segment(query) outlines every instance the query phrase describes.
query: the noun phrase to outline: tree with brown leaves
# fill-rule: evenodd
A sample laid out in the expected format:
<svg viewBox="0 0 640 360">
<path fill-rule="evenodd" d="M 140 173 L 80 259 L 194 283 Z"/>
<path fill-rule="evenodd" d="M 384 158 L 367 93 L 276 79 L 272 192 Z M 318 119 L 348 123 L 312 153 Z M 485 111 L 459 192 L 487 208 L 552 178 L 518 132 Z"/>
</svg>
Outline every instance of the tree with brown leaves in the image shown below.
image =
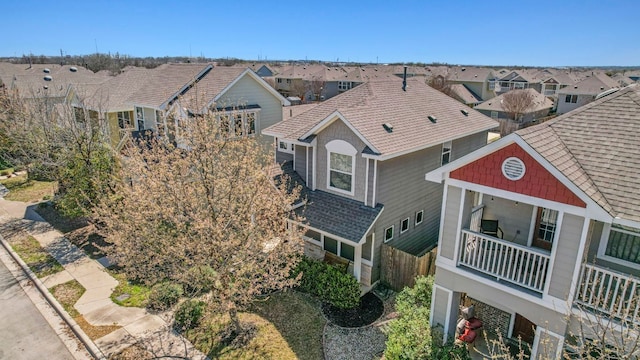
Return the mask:
<svg viewBox="0 0 640 360">
<path fill-rule="evenodd" d="M 533 94 L 527 90 L 511 90 L 503 95 L 502 107 L 512 120 L 518 121 L 530 110 L 534 107 L 535 98 Z"/>
<path fill-rule="evenodd" d="M 96 219 L 102 223 L 109 240 L 114 244 L 110 257 L 125 270 L 129 277 L 150 284 L 172 281 L 188 284 L 194 268 L 207 269 L 214 277 L 211 288 L 204 296 L 211 309 L 231 316 L 233 334 L 240 335 L 244 329 L 236 312 L 243 310 L 258 295 L 293 286 L 297 280 L 290 278 L 291 271 L 296 265 L 302 250 L 300 231 L 295 227 L 287 228 L 286 224 L 296 192 L 289 193 L 274 183 L 269 173 L 271 159 L 254 138 L 240 136 L 242 130 L 222 123 L 235 115 L 210 114 L 181 122 L 181 149 L 158 140 L 128 148 L 116 189 L 95 213 Z"/>
</svg>

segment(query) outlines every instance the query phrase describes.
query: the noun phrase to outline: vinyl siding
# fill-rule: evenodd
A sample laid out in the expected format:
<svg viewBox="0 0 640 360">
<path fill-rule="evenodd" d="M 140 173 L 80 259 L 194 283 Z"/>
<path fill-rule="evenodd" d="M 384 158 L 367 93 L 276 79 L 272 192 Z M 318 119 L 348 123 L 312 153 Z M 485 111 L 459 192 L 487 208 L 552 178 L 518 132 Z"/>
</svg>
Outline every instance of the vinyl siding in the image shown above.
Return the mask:
<svg viewBox="0 0 640 360">
<path fill-rule="evenodd" d="M 567 299 L 572 285 L 572 279 L 581 236 L 584 222 L 584 218 L 565 213 L 561 226 L 558 240 L 556 245 L 557 247 L 549 288 L 549 295 L 562 299 Z"/>
<path fill-rule="evenodd" d="M 416 255 L 426 248 L 431 244 L 435 245 L 437 241 L 442 201 L 442 185 L 423 180 L 425 173 L 440 166 L 441 147 L 437 146 L 385 161 L 378 162 L 377 194 L 376 198 L 377 202 L 384 204 L 385 208 L 378 222 L 380 226 L 378 233 L 383 234 L 385 228 L 395 224 L 394 239 L 387 244 Z M 401 221 L 409 217 L 409 230 L 400 235 Z M 423 222 L 415 226 L 415 212 L 424 210 Z"/>
<path fill-rule="evenodd" d="M 262 130 L 281 121 L 282 121 L 282 105 L 279 99 L 270 92 L 249 75 L 245 75 L 221 96 L 217 103 L 225 106 L 238 105 L 259 105 L 260 109 L 256 127 L 256 131 L 260 142 L 266 145 L 273 144 L 273 139 L 271 136 L 261 135 Z"/>
<path fill-rule="evenodd" d="M 494 220 L 498 220 L 499 226 L 502 230 L 504 235 L 503 239 L 527 246 L 528 242 L 528 236 L 531 224 L 531 219 L 533 212 L 533 206 L 529 204 L 523 203 L 516 204 L 514 200 L 497 197 L 495 197 L 485 196 L 484 199 L 485 206 L 483 214 L 483 219 Z M 520 234 L 516 234 L 519 229 Z"/>
<path fill-rule="evenodd" d="M 460 207 L 460 202 L 462 194 L 462 189 L 457 187 L 449 186 L 447 192 L 446 206 L 442 231 L 442 243 L 440 249 L 440 256 L 453 260 L 454 260 L 455 244 L 458 231 L 458 222 Z"/>
<path fill-rule="evenodd" d="M 295 146 L 295 167 L 296 171 L 306 183 L 307 180 L 306 171 L 307 170 L 306 165 L 307 161 L 306 160 L 306 149 L 308 148 L 301 146 Z"/>
<path fill-rule="evenodd" d="M 338 119 L 321 131 L 317 136 L 317 183 L 317 189 L 329 192 L 334 194 L 364 202 L 364 196 L 366 161 L 362 156 L 362 151 L 366 146 L 355 133 L 353 133 L 345 123 Z M 328 175 L 327 160 L 328 153 L 326 148 L 326 144 L 334 140 L 343 140 L 350 144 L 358 151 L 355 155 L 355 164 L 353 184 L 354 190 L 354 195 L 352 196 L 331 189 L 327 187 L 327 179 Z"/>
</svg>

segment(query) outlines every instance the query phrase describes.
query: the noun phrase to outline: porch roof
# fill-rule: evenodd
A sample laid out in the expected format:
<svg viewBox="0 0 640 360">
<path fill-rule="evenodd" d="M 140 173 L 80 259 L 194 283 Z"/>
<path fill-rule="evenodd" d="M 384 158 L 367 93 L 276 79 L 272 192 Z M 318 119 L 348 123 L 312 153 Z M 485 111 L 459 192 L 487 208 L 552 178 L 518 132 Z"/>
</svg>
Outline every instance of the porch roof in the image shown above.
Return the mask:
<svg viewBox="0 0 640 360">
<path fill-rule="evenodd" d="M 281 166 L 282 172 L 276 176 L 276 182 L 281 181 L 283 173 L 291 178 L 289 185 L 289 190 L 296 186 L 301 186 L 300 200 L 303 204 L 294 210 L 297 215 L 305 218 L 304 224 L 316 229 L 357 244 L 363 239 L 382 211 L 384 206 L 378 203 L 375 208 L 365 206 L 362 202 L 318 190 L 311 190 L 305 186 L 303 181 L 298 174 L 294 171 L 290 162 L 286 162 Z"/>
</svg>

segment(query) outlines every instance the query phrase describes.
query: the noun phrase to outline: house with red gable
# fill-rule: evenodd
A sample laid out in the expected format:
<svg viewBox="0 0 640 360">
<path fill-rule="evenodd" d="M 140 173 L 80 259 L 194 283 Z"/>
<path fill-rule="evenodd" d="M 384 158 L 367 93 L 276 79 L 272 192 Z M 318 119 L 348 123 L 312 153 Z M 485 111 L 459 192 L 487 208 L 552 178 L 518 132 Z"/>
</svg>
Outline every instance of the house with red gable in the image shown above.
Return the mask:
<svg viewBox="0 0 640 360">
<path fill-rule="evenodd" d="M 634 354 L 638 351 L 638 331 L 640 324 L 640 163 L 640 143 L 636 140 L 640 127 L 640 87 L 631 86 L 543 124 L 518 131 L 426 174 L 426 181 L 444 184 L 443 206 L 439 233 L 435 283 L 432 297 L 431 326 L 442 329 L 444 341 L 461 336 L 460 318 L 472 316 L 475 324 L 494 336 L 500 334 L 507 343 L 520 340 L 531 345 L 532 358 L 560 358 L 577 347 L 594 347 L 595 351 L 616 351 L 618 356 Z M 462 337 L 473 339 L 466 330 Z"/>
</svg>

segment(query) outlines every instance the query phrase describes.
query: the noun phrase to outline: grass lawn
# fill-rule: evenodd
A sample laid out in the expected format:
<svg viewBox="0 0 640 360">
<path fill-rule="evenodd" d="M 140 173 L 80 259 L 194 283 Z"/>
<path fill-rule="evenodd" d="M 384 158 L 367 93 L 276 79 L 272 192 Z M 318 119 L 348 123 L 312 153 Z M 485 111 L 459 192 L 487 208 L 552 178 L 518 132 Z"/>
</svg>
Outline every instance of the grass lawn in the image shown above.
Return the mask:
<svg viewBox="0 0 640 360">
<path fill-rule="evenodd" d="M 293 291 L 276 294 L 263 301 L 256 303 L 251 313 L 240 313 L 240 319 L 244 327 L 253 329 L 255 335 L 247 345 L 239 348 L 225 342 L 224 338 L 229 320 L 227 316 L 212 316 L 204 320 L 199 328 L 189 331 L 185 335 L 198 349 L 213 358 L 222 359 L 323 359 L 322 336 L 325 321 L 320 312 L 317 302 L 307 295 Z"/>
<path fill-rule="evenodd" d="M 35 274 L 39 278 L 41 278 L 64 270 L 61 264 L 41 247 L 38 241 L 31 236 L 24 236 L 20 237 L 17 237 L 9 241 L 12 247 Z"/>
<path fill-rule="evenodd" d="M 107 326 L 95 326 L 88 323 L 83 316 L 78 313 L 74 306 L 74 305 L 86 290 L 80 283 L 74 280 L 54 286 L 49 290 L 62 306 L 65 310 L 76 322 L 89 337 L 93 340 L 98 339 L 122 327 L 120 326 L 113 325 Z"/>
<path fill-rule="evenodd" d="M 4 197 L 6 200 L 26 202 L 36 202 L 53 197 L 56 186 L 55 182 L 49 182 L 32 180 L 28 180 L 26 175 L 22 175 L 0 180 L 0 181 L 10 192 Z"/>
<path fill-rule="evenodd" d="M 150 287 L 140 284 L 136 284 L 129 281 L 124 274 L 113 271 L 109 272 L 119 283 L 111 295 L 111 298 L 113 302 L 119 305 L 129 307 L 138 307 L 143 308 L 146 306 L 150 292 Z M 116 298 L 123 294 L 127 294 L 131 297 L 122 301 L 117 300 Z"/>
</svg>

